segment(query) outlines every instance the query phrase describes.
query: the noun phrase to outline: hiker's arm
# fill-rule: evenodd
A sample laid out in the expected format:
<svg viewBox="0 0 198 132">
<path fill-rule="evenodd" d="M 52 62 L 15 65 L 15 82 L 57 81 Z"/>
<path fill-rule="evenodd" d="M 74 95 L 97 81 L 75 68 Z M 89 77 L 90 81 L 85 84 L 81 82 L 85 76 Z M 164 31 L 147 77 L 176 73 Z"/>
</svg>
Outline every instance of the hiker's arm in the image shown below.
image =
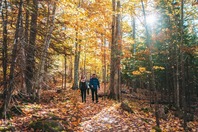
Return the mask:
<svg viewBox="0 0 198 132">
<path fill-rule="evenodd" d="M 89 84 L 91 89 L 92 87 L 92 79 L 90 79 L 90 83 Z"/>
</svg>

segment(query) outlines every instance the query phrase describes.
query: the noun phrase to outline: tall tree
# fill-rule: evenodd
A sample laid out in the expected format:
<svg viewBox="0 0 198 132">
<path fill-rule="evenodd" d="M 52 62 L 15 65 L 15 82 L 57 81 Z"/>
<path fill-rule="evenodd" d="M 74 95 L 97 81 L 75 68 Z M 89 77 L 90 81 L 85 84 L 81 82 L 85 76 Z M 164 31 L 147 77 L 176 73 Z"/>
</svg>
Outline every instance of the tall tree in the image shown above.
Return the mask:
<svg viewBox="0 0 198 132">
<path fill-rule="evenodd" d="M 28 81 L 30 81 L 28 77 L 29 73 L 28 75 L 29 72 L 25 71 L 27 70 L 27 64 L 25 64 L 29 61 L 27 60 L 28 58 L 26 56 L 28 53 L 25 51 L 28 51 L 29 43 L 29 25 L 30 9 L 30 0 L 26 0 L 25 11 L 26 12 L 25 15 L 25 20 L 24 35 L 24 45 L 23 43 L 24 53 L 26 58 L 25 57 L 24 67 L 26 68 L 23 68 L 23 72 L 25 80 L 23 81 L 25 81 L 24 86 L 26 91 L 24 92 L 30 94 L 30 90 L 31 91 L 29 86 L 30 82 Z"/>
<path fill-rule="evenodd" d="M 103 49 L 103 57 L 102 55 L 103 59 L 102 57 L 103 61 L 103 70 L 102 68 L 103 72 L 103 74 L 102 78 L 103 76 L 104 90 L 104 94 L 106 94 L 107 79 L 107 61 L 106 48 L 106 41 L 107 41 L 104 35 L 102 35 L 102 39 L 101 37 L 102 41 L 103 47 L 102 45 Z"/>
<path fill-rule="evenodd" d="M 74 82 L 72 87 L 74 90 L 78 88 L 79 73 L 79 69 L 80 55 L 81 47 L 79 43 L 79 39 L 78 36 L 79 38 L 78 33 L 78 29 L 76 32 L 75 44 L 75 48 L 74 63 Z"/>
<path fill-rule="evenodd" d="M 66 80 L 67 76 L 67 59 L 66 48 L 64 48 L 64 89 L 66 89 L 66 84 L 67 78 Z"/>
<path fill-rule="evenodd" d="M 114 66 L 115 64 L 114 65 L 116 58 L 115 52 L 116 54 L 115 47 L 115 42 L 116 42 L 115 40 L 116 36 L 115 38 L 116 24 L 116 14 L 115 16 L 116 12 L 115 14 L 116 8 L 116 4 L 115 0 L 112 0 L 112 7 L 113 11 L 112 18 L 112 33 L 111 38 L 112 36 L 111 40 L 112 38 L 111 43 L 111 55 L 110 70 L 110 89 L 109 87 L 110 91 L 109 98 L 116 99 L 116 96 L 114 88 L 114 84 L 115 68 Z"/>
<path fill-rule="evenodd" d="M 43 77 L 44 79 L 45 70 L 45 66 L 47 57 L 48 49 L 50 45 L 51 40 L 51 36 L 54 29 L 55 14 L 56 8 L 56 2 L 50 3 L 49 1 L 48 4 L 48 11 L 47 22 L 47 26 L 46 24 L 47 29 L 45 37 L 44 43 L 42 47 L 41 56 L 40 61 L 38 67 L 39 67 L 37 73 L 35 80 L 35 89 L 37 89 L 36 92 L 36 98 L 37 96 L 38 100 L 40 100 L 40 96 L 41 82 L 44 82 Z M 49 12 L 52 10 L 52 12 L 52 13 Z M 52 8 L 51 10 L 51 6 Z"/>
<path fill-rule="evenodd" d="M 7 63 L 8 55 L 7 51 L 8 53 L 7 49 L 8 45 L 7 47 L 8 33 L 7 29 L 8 19 L 8 9 L 7 0 L 5 0 L 0 3 L 3 3 L 5 8 L 3 8 L 3 10 L 1 12 L 2 16 L 3 28 L 3 35 L 2 33 L 3 37 L 1 38 L 3 38 L 2 53 L 2 60 L 3 76 L 3 83 L 4 91 L 8 90 L 7 89 Z"/>
<path fill-rule="evenodd" d="M 181 51 L 181 77 L 182 85 L 181 83 L 182 91 L 182 99 L 184 110 L 184 114 L 183 119 L 184 123 L 183 127 L 184 125 L 184 130 L 187 131 L 187 118 L 186 120 L 187 113 L 186 98 L 186 87 L 185 89 L 186 85 L 185 78 L 184 63 L 185 63 L 184 57 L 184 53 L 185 52 Z M 183 42 L 184 44 L 183 39 L 184 31 L 183 27 L 184 15 L 184 0 L 181 0 L 181 12 L 180 10 L 181 14 L 180 26 L 181 30 L 180 35 L 181 35 L 180 42 L 182 48 L 184 46 Z"/>
<path fill-rule="evenodd" d="M 31 12 L 30 35 L 29 40 L 29 44 L 27 48 L 26 57 L 26 81 L 27 93 L 30 95 L 32 95 L 34 91 L 33 90 L 34 75 L 35 71 L 35 50 L 36 50 L 35 48 L 36 44 L 37 28 L 38 9 L 38 0 L 33 0 L 32 8 Z"/>
<path fill-rule="evenodd" d="M 81 48 L 80 42 L 81 40 L 80 41 L 79 36 L 80 28 L 78 27 L 80 22 L 79 21 L 78 19 L 77 22 L 77 27 L 75 29 L 76 36 L 75 37 L 75 48 L 74 63 L 74 82 L 72 88 L 73 90 L 74 88 L 74 90 L 78 88 L 79 74 L 79 67 Z M 79 0 L 77 4 L 76 10 L 78 11 L 78 8 L 80 8 L 82 3 L 81 2 L 83 1 Z"/>
<path fill-rule="evenodd" d="M 121 69 L 120 63 L 121 65 L 120 61 L 121 63 L 121 54 L 122 50 L 121 45 L 122 47 L 122 41 L 121 26 L 121 5 L 120 0 L 117 0 L 117 10 L 116 25 L 116 59 L 117 57 L 116 61 L 115 66 L 114 66 L 116 70 L 115 71 L 114 81 L 115 81 L 114 83 L 116 91 L 116 99 L 120 101 L 120 94 L 121 88 L 120 90 L 121 86 L 120 87 L 121 83 L 120 85 L 121 82 L 121 77 L 120 73 L 121 73 L 120 69 L 121 71 L 120 67 Z"/>
<path fill-rule="evenodd" d="M 119 0 L 116 2 L 113 0 L 112 3 L 113 7 L 113 11 L 118 13 L 113 13 L 112 27 L 112 35 L 111 52 L 111 64 L 110 87 L 110 93 L 109 97 L 114 99 L 119 100 L 120 98 L 120 70 L 121 52 L 121 44 L 122 40 L 121 33 L 121 5 L 120 0 Z M 114 15 L 117 14 L 116 16 Z"/>
<path fill-rule="evenodd" d="M 17 49 L 19 42 L 20 44 L 21 38 L 21 34 L 22 26 L 21 28 L 22 22 L 22 7 L 23 3 L 22 0 L 20 0 L 19 5 L 18 17 L 17 18 L 16 28 L 14 40 L 12 52 L 11 62 L 9 78 L 8 91 L 7 89 L 5 95 L 5 99 L 4 101 L 1 109 L 2 111 L 1 115 L 6 118 L 7 112 L 9 108 L 10 101 L 11 99 L 12 93 L 14 90 L 14 89 L 15 73 L 14 75 L 15 71 L 16 64 L 15 66 L 17 55 Z"/>
</svg>

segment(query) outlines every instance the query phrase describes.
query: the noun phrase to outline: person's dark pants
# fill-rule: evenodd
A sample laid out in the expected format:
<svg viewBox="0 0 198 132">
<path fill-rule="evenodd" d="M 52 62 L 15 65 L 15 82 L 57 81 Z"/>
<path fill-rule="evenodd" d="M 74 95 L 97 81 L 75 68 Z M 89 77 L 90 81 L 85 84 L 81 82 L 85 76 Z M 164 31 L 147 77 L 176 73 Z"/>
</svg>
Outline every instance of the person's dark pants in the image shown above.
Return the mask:
<svg viewBox="0 0 198 132">
<path fill-rule="evenodd" d="M 98 98 L 97 89 L 93 88 L 91 88 L 92 96 L 92 100 L 94 103 L 94 93 L 96 98 L 96 104 L 98 102 Z"/>
<path fill-rule="evenodd" d="M 81 92 L 82 102 L 86 102 L 86 89 L 81 89 Z"/>
</svg>

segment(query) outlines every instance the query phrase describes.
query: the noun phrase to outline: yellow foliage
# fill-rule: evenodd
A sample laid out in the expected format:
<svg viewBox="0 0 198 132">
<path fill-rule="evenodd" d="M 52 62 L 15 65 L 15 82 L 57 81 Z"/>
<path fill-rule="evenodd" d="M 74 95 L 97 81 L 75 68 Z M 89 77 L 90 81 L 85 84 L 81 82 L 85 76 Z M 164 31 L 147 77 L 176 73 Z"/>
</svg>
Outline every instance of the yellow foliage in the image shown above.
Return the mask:
<svg viewBox="0 0 198 132">
<path fill-rule="evenodd" d="M 137 71 L 133 71 L 132 74 L 135 75 L 140 75 L 142 73 L 140 71 L 136 70 Z"/>
<path fill-rule="evenodd" d="M 159 69 L 160 70 L 164 70 L 166 68 L 159 66 L 153 66 L 153 69 L 158 70 Z"/>
<path fill-rule="evenodd" d="M 145 72 L 146 70 L 146 68 L 144 67 L 139 67 L 139 71 L 141 72 Z"/>
</svg>

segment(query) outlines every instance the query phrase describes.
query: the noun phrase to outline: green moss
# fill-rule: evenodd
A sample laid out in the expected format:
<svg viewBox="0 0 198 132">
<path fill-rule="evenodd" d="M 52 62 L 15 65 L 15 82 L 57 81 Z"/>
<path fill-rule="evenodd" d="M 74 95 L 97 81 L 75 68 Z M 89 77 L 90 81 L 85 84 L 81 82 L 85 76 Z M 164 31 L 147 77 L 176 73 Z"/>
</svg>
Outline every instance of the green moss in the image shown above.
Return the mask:
<svg viewBox="0 0 198 132">
<path fill-rule="evenodd" d="M 35 130 L 50 131 L 54 132 L 59 131 L 63 131 L 64 129 L 62 125 L 57 121 L 51 120 L 39 120 L 41 121 L 37 121 L 30 124 L 30 128 L 33 128 Z"/>
</svg>

